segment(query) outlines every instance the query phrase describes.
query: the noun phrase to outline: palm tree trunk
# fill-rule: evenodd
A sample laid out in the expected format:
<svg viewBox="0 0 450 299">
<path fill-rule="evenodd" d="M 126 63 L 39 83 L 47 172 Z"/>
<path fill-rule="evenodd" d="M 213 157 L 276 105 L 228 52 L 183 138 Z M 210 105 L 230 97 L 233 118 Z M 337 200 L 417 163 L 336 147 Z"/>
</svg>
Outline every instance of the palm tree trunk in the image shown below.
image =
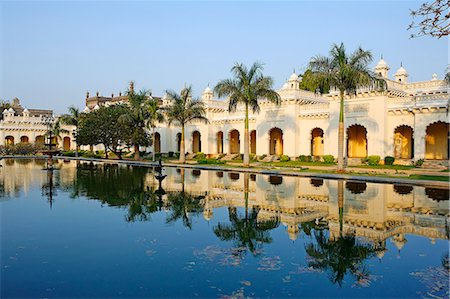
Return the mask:
<svg viewBox="0 0 450 299">
<path fill-rule="evenodd" d="M 246 102 L 245 111 L 245 120 L 244 139 L 244 150 L 243 165 L 244 167 L 248 167 L 249 165 L 249 129 L 248 110 L 248 105 Z"/>
<path fill-rule="evenodd" d="M 182 193 L 186 192 L 185 191 L 185 169 L 183 168 L 182 167 L 180 171 L 181 173 L 181 177 L 182 189 Z"/>
<path fill-rule="evenodd" d="M 181 135 L 180 148 L 180 155 L 179 162 L 181 163 L 185 163 L 185 129 L 183 124 L 182 127 Z"/>
<path fill-rule="evenodd" d="M 80 148 L 78 144 L 76 142 L 75 156 L 76 157 L 80 156 L 79 155 L 79 148 Z"/>
<path fill-rule="evenodd" d="M 155 130 L 153 126 L 152 129 L 152 136 L 153 150 L 152 159 L 154 163 L 155 161 L 155 143 L 156 145 L 155 140 Z"/>
<path fill-rule="evenodd" d="M 134 159 L 136 160 L 140 160 L 139 145 L 135 144 L 134 147 Z"/>
<path fill-rule="evenodd" d="M 249 183 L 249 175 L 248 173 L 244 173 L 244 190 L 245 208 L 245 218 L 247 221 L 248 217 L 248 201 Z"/>
<path fill-rule="evenodd" d="M 340 91 L 340 112 L 339 116 L 338 137 L 338 166 L 337 171 L 339 172 L 343 172 L 344 170 L 344 91 Z"/>
</svg>

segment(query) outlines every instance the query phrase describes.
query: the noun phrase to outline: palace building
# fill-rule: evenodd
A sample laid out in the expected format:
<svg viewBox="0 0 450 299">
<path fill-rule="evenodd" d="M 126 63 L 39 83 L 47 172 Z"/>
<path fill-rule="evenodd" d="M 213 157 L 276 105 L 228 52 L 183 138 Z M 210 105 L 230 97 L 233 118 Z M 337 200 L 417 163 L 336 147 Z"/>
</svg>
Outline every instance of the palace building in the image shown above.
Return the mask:
<svg viewBox="0 0 450 299">
<path fill-rule="evenodd" d="M 361 159 L 370 155 L 393 156 L 399 161 L 404 160 L 406 164 L 413 160 L 421 159 L 432 160 L 449 160 L 449 126 L 448 113 L 450 97 L 450 86 L 434 74 L 430 81 L 416 82 L 408 82 L 409 74 L 402 65 L 391 78 L 389 74 L 390 67 L 382 58 L 375 67 L 375 72 L 387 81 L 387 89 L 381 92 L 370 89 L 359 89 L 355 95 L 347 95 L 345 101 L 345 153 L 349 163 L 360 163 Z M 282 155 L 297 157 L 301 155 L 322 156 L 328 154 L 337 156 L 339 101 L 339 94 L 336 89 L 322 95 L 300 89 L 300 78 L 294 72 L 278 92 L 281 97 L 281 106 L 264 100 L 260 102 L 261 110 L 259 114 L 250 114 L 250 153 L 258 155 L 266 155 L 268 159 Z M 210 155 L 221 154 L 234 155 L 244 152 L 244 107 L 238 108 L 236 112 L 229 113 L 226 100 L 216 98 L 211 88 L 207 87 L 200 97 L 205 103 L 209 124 L 194 123 L 186 126 L 186 152 L 191 153 L 203 152 Z M 157 152 L 178 152 L 180 148 L 180 129 L 162 124 L 156 129 L 155 148 Z M 86 97 L 86 111 L 95 107 L 115 102 L 126 101 L 126 97 L 102 97 L 97 94 L 95 97 Z M 164 96 L 161 100 L 163 106 L 170 104 Z"/>
<path fill-rule="evenodd" d="M 11 108 L 5 109 L 2 113 L 2 118 L 0 121 L 0 139 L 3 145 L 13 145 L 19 143 L 37 143 L 44 144 L 48 142 L 45 136 L 48 130 L 48 123 L 51 119 L 56 120 L 52 110 L 36 109 L 28 109 L 21 106 L 19 99 L 15 98 L 11 104 Z M 75 145 L 73 134 L 74 127 L 65 125 L 60 126 L 65 130 L 60 134 L 62 135 L 53 138 L 52 143 L 57 145 L 57 147 L 65 150 L 74 149 Z"/>
</svg>

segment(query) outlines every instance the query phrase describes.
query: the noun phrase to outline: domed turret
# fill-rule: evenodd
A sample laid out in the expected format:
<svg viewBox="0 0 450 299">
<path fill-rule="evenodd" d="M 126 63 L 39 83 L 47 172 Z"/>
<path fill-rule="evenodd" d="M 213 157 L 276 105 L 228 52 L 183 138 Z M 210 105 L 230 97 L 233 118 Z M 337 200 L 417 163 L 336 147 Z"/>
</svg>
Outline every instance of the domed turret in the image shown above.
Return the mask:
<svg viewBox="0 0 450 299">
<path fill-rule="evenodd" d="M 288 235 L 291 240 L 294 241 L 297 239 L 299 233 L 299 229 L 298 225 L 288 225 L 287 228 Z"/>
<path fill-rule="evenodd" d="M 205 89 L 202 94 L 202 99 L 207 101 L 212 100 L 213 96 L 213 92 L 209 86 L 209 83 L 208 85 Z"/>
<path fill-rule="evenodd" d="M 383 58 L 383 56 L 382 55 L 380 60 L 375 67 L 375 72 L 380 76 L 384 78 L 387 78 L 388 76 L 388 72 L 390 69 L 390 68 L 386 62 Z"/>
<path fill-rule="evenodd" d="M 409 75 L 405 68 L 401 65 L 399 69 L 398 69 L 394 75 L 396 81 L 400 83 L 407 83 L 407 79 Z"/>
<path fill-rule="evenodd" d="M 205 220 L 209 221 L 211 220 L 213 216 L 213 212 L 212 209 L 205 209 L 203 212 L 203 216 Z"/>
<path fill-rule="evenodd" d="M 295 72 L 295 70 L 294 70 L 287 82 L 288 86 L 288 88 L 293 89 L 299 89 L 299 77 Z"/>
<path fill-rule="evenodd" d="M 93 109 L 96 110 L 100 109 L 99 105 L 97 103 Z"/>
<path fill-rule="evenodd" d="M 90 111 L 90 109 L 86 106 L 83 111 L 85 113 L 89 113 Z"/>
<path fill-rule="evenodd" d="M 433 73 L 432 76 L 432 81 L 434 81 L 438 80 L 438 77 L 436 73 Z"/>
<path fill-rule="evenodd" d="M 29 117 L 30 113 L 28 109 L 26 108 L 25 108 L 22 113 L 24 117 Z"/>
</svg>

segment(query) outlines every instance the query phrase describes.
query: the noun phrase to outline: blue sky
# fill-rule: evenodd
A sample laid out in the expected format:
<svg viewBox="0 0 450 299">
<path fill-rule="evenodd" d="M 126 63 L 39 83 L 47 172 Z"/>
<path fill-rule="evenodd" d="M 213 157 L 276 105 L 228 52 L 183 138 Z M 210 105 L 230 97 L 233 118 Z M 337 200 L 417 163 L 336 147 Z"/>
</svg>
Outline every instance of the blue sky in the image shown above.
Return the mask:
<svg viewBox="0 0 450 299">
<path fill-rule="evenodd" d="M 0 99 L 9 100 L 17 96 L 27 108 L 52 108 L 58 113 L 66 112 L 68 106 L 73 105 L 83 108 L 86 91 L 108 95 L 125 91 L 130 80 L 135 81 L 136 87 L 150 89 L 156 95 L 162 95 L 165 89 L 179 90 L 185 83 L 192 84 L 196 95 L 200 95 L 209 82 L 212 87 L 218 80 L 230 77 L 230 69 L 235 62 L 250 64 L 257 60 L 265 63 L 265 74 L 274 77 L 276 89 L 280 87 L 295 67 L 297 73 L 303 71 L 311 57 L 318 54 L 327 55 L 332 43 L 344 42 L 348 49 L 352 50 L 359 46 L 372 51 L 375 65 L 382 53 L 391 68 L 391 76 L 403 61 L 412 81 L 428 80 L 434 72 L 442 77 L 449 60 L 449 38 L 436 39 L 429 37 L 409 39 L 410 33 L 406 29 L 410 22 L 409 9 L 420 7 L 421 1 L 294 1 L 287 2 L 271 1 L 262 2 L 250 1 L 207 2 L 109 1 L 60 1 L 2 1 L 0 5 L 0 59 Z"/>
</svg>

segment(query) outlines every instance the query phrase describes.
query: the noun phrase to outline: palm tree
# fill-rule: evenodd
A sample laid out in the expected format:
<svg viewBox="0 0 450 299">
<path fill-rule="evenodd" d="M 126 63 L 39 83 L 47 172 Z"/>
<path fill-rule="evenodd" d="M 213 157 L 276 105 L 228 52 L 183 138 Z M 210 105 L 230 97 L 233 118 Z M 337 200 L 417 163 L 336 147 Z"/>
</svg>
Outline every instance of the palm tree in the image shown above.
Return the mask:
<svg viewBox="0 0 450 299">
<path fill-rule="evenodd" d="M 273 81 L 272 77 L 266 77 L 262 75 L 263 66 L 261 63 L 255 62 L 249 70 L 244 64 L 237 63 L 232 67 L 231 71 L 234 75 L 234 79 L 226 79 L 219 82 L 214 89 L 219 97 L 229 96 L 228 109 L 231 112 L 237 109 L 238 104 L 242 104 L 245 105 L 245 119 L 244 142 L 244 157 L 243 162 L 244 166 L 249 166 L 249 122 L 248 118 L 249 108 L 251 108 L 254 113 L 258 113 L 260 109 L 258 101 L 262 99 L 267 99 L 277 104 L 280 104 L 280 97 L 277 92 L 272 89 Z"/>
<path fill-rule="evenodd" d="M 69 131 L 65 129 L 61 128 L 61 119 L 58 118 L 57 120 L 50 125 L 49 130 L 46 132 L 45 137 L 46 135 L 49 139 L 50 138 L 49 144 L 53 144 L 52 143 L 52 139 L 55 138 L 61 138 L 61 134 L 65 133 L 65 134 L 69 133 Z M 49 145 L 51 150 L 51 146 L 53 145 Z"/>
<path fill-rule="evenodd" d="M 450 85 L 450 67 L 445 75 L 444 79 L 447 83 L 448 84 Z"/>
<path fill-rule="evenodd" d="M 372 61 L 372 55 L 370 51 L 366 51 L 361 48 L 350 54 L 346 52 L 345 46 L 342 42 L 341 45 L 333 44 L 329 53 L 329 57 L 319 56 L 313 57 L 309 63 L 309 68 L 316 79 L 323 84 L 339 90 L 340 96 L 340 109 L 338 135 L 338 172 L 344 172 L 344 162 L 343 158 L 344 152 L 344 95 L 352 93 L 356 93 L 357 89 L 363 87 L 377 87 L 381 89 L 385 88 L 385 81 L 379 78 L 368 68 L 368 64 Z"/>
<path fill-rule="evenodd" d="M 279 219 L 262 220 L 258 220 L 259 209 L 254 207 L 252 208 L 249 214 L 248 201 L 248 195 L 249 173 L 244 173 L 244 188 L 245 210 L 244 217 L 239 216 L 235 207 L 228 207 L 230 223 L 218 223 L 218 225 L 214 227 L 214 232 L 219 239 L 226 241 L 234 241 L 236 248 L 247 248 L 254 255 L 258 255 L 259 251 L 264 243 L 271 243 L 272 241 L 269 231 L 279 226 Z"/>
<path fill-rule="evenodd" d="M 6 108 L 7 109 L 11 108 L 11 104 L 9 102 L 2 100 L 0 100 L 0 120 L 4 119 L 3 118 L 3 112 Z"/>
<path fill-rule="evenodd" d="M 75 156 L 78 157 L 78 153 L 79 147 L 77 143 L 78 129 L 82 115 L 82 113 L 79 109 L 74 106 L 71 106 L 68 108 L 69 114 L 61 116 L 61 122 L 64 124 L 75 126 L 75 141 L 76 145 Z"/>
<path fill-rule="evenodd" d="M 152 132 L 153 154 L 153 161 L 155 161 L 155 128 L 157 123 L 160 123 L 164 121 L 164 117 L 163 110 L 159 105 L 159 103 L 157 99 L 151 98 L 150 99 L 147 103 L 147 126 L 151 128 Z"/>
<path fill-rule="evenodd" d="M 148 112 L 146 108 L 150 95 L 150 91 L 142 90 L 136 94 L 133 89 L 129 89 L 127 92 L 129 108 L 125 114 L 119 117 L 119 121 L 123 122 L 129 126 L 130 130 L 129 142 L 134 146 L 134 160 L 140 160 L 140 156 L 139 147 L 142 145 L 148 145 L 148 137 L 145 131 L 146 125 L 146 121 L 148 116 Z"/>
<path fill-rule="evenodd" d="M 181 131 L 180 154 L 179 162 L 185 163 L 185 126 L 190 123 L 194 121 L 199 121 L 205 123 L 209 122 L 205 115 L 204 103 L 197 99 L 192 99 L 192 86 L 184 87 L 179 94 L 173 91 L 167 91 L 167 97 L 172 103 L 167 109 L 167 121 L 169 125 L 174 124 L 181 127 Z"/>
</svg>

